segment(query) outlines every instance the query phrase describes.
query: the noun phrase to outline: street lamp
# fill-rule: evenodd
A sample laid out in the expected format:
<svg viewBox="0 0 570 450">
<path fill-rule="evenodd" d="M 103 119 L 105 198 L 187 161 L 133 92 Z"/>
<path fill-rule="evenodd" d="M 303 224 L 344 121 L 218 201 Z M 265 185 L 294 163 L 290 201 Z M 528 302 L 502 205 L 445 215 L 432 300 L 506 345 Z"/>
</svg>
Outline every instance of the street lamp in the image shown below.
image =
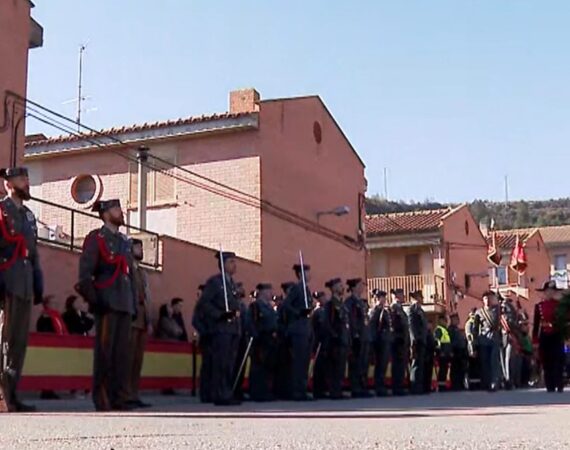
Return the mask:
<svg viewBox="0 0 570 450">
<path fill-rule="evenodd" d="M 317 222 L 318 222 L 321 216 L 328 215 L 333 215 L 338 217 L 343 216 L 350 213 L 350 209 L 348 206 L 344 205 L 345 206 L 340 206 L 333 209 L 332 210 L 317 212 Z"/>
</svg>

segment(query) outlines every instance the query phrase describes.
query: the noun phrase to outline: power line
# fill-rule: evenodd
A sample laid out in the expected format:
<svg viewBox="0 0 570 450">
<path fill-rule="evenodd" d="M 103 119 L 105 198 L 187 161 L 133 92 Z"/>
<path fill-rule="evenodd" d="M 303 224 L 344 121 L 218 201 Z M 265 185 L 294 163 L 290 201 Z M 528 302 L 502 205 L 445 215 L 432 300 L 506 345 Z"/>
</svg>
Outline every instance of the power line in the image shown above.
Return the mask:
<svg viewBox="0 0 570 450">
<path fill-rule="evenodd" d="M 336 240 L 350 247 L 361 246 L 358 242 L 351 238 L 321 226 L 290 211 L 250 194 L 229 186 L 153 155 L 149 155 L 155 160 L 178 170 L 186 173 L 229 191 L 229 193 L 197 181 L 171 173 L 147 162 L 145 165 L 153 170 L 158 171 L 166 175 L 204 190 L 247 205 L 261 209 L 263 207 L 270 208 L 268 212 L 282 219 L 301 227 Z M 111 148 L 108 144 L 103 144 L 84 134 L 75 132 L 66 125 L 29 106 L 32 105 L 50 114 L 73 124 L 78 124 L 71 119 L 65 116 L 28 99 L 20 98 L 28 104 L 27 108 L 32 112 L 30 116 L 48 125 L 75 136 L 92 144 L 97 147 L 110 151 L 134 163 L 138 163 L 137 159 L 128 155 L 123 151 Z M 79 125 L 96 135 L 100 135 L 128 149 L 132 146 L 113 136 L 107 135 L 84 125 Z"/>
</svg>

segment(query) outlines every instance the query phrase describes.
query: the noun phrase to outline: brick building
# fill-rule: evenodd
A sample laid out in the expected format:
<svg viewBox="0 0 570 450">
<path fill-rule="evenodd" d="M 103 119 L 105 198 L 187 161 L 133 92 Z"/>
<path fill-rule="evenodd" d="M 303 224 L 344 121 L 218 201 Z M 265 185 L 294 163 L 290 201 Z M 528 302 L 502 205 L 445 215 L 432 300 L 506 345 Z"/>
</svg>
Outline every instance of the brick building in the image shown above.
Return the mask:
<svg viewBox="0 0 570 450">
<path fill-rule="evenodd" d="M 256 278 L 278 283 L 292 278 L 291 265 L 298 260 L 298 250 L 303 250 L 306 261 L 315 267 L 315 289 L 332 276 L 352 277 L 365 275 L 365 253 L 363 245 L 363 198 L 366 187 L 363 163 L 319 96 L 270 100 L 262 100 L 254 89 L 230 92 L 230 107 L 227 113 L 110 129 L 80 137 L 70 136 L 51 138 L 36 135 L 26 143 L 25 162 L 29 169 L 34 197 L 87 212 L 96 199 L 118 197 L 128 211 L 129 222 L 136 225 L 138 179 L 136 156 L 138 147 L 145 144 L 148 148 L 146 229 L 213 252 L 221 245 L 249 262 L 245 267 L 255 267 Z M 87 231 L 97 224 L 93 219 L 75 214 L 72 222 L 69 211 L 42 203 L 33 203 L 33 208 L 44 227 L 44 236 L 67 243 L 73 238 L 75 244 L 80 244 Z M 179 279 L 183 290 L 193 292 L 204 276 L 193 276 L 194 268 L 213 265 L 201 259 L 184 261 L 184 267 L 177 267 L 177 261 L 169 261 L 169 279 Z"/>
</svg>

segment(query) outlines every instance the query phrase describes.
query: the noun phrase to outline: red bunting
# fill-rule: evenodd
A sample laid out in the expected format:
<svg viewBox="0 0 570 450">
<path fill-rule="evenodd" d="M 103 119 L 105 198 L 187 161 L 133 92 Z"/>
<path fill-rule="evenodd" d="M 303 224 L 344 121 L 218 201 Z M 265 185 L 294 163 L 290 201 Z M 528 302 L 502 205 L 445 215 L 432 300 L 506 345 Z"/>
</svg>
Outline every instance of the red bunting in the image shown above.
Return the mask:
<svg viewBox="0 0 570 450">
<path fill-rule="evenodd" d="M 511 258 L 510 267 L 515 271 L 522 275 L 524 274 L 528 265 L 526 252 L 523 245 L 520 241 L 518 234 L 516 242 Z"/>
</svg>

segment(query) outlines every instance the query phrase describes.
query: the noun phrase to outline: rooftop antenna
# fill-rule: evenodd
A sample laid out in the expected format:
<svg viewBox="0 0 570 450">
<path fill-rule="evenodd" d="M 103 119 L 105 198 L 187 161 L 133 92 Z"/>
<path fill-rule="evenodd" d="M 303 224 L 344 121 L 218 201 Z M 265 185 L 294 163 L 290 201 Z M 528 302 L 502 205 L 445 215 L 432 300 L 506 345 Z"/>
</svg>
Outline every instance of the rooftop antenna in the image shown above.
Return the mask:
<svg viewBox="0 0 570 450">
<path fill-rule="evenodd" d="M 81 130 L 81 121 L 82 101 L 85 100 L 82 95 L 82 83 L 83 61 L 83 56 L 87 46 L 87 43 L 81 45 L 79 49 L 79 62 L 78 85 L 77 110 L 77 115 L 76 119 L 78 132 L 82 131 Z"/>
</svg>

